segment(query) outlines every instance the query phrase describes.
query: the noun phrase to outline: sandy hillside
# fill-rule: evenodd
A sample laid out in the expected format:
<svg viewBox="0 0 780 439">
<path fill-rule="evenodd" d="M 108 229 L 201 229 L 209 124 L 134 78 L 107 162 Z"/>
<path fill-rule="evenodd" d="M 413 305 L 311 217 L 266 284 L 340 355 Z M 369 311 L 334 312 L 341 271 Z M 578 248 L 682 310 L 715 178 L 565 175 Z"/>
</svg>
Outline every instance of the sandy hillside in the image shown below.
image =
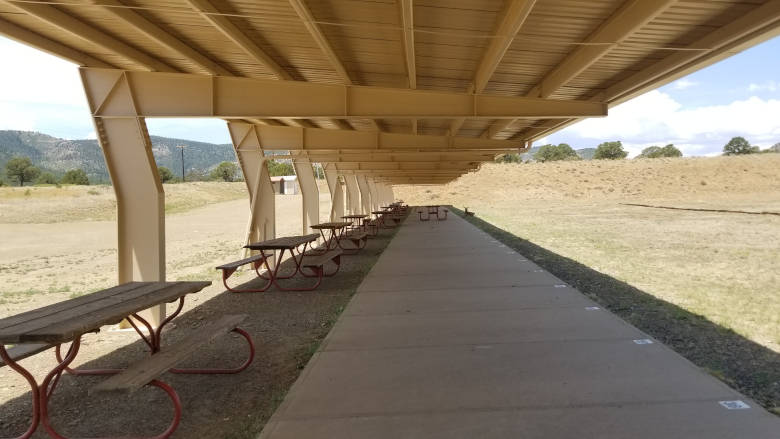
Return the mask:
<svg viewBox="0 0 780 439">
<path fill-rule="evenodd" d="M 485 164 L 479 171 L 468 174 L 445 186 L 419 187 L 402 186 L 395 189 L 396 196 L 411 204 L 442 203 L 464 206 L 495 203 L 501 201 L 546 200 L 579 201 L 643 201 L 666 200 L 697 204 L 728 204 L 730 200 L 744 207 L 754 197 L 760 197 L 763 202 L 780 203 L 780 154 L 762 154 L 758 155 L 731 157 L 655 159 L 608 161 L 595 160 L 591 161 L 518 164 Z"/>
</svg>

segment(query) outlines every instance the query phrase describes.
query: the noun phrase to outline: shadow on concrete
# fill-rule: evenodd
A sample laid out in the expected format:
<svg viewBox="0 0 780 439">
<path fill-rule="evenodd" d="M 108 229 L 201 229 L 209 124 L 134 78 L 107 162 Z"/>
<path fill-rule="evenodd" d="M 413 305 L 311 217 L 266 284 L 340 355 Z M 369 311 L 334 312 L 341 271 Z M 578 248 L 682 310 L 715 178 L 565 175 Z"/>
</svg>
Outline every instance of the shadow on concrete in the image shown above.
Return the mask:
<svg viewBox="0 0 780 439">
<path fill-rule="evenodd" d="M 240 326 L 251 334 L 256 348 L 256 356 L 251 366 L 238 375 L 189 375 L 163 374 L 161 380 L 173 386 L 181 399 L 183 408 L 182 421 L 173 438 L 255 438 L 283 398 L 397 230 L 384 230 L 356 255 L 343 256 L 341 268 L 337 276 L 326 278 L 317 290 L 306 292 L 283 292 L 273 288 L 263 293 L 220 293 L 189 310 L 174 320 L 174 328 L 164 333 L 163 343 L 168 344 L 186 336 L 195 328 L 215 317 L 227 314 L 248 314 L 249 318 Z M 105 378 L 100 377 L 63 375 L 51 402 L 53 423 L 60 432 L 69 437 L 94 437 L 160 434 L 167 426 L 172 416 L 171 402 L 160 390 L 146 387 L 132 394 L 90 394 L 89 389 Z M 148 349 L 134 332 L 111 331 L 85 335 L 80 352 L 86 358 L 95 358 L 79 367 L 94 368 L 121 368 L 148 356 Z M 228 367 L 240 365 L 247 351 L 241 338 L 231 334 L 202 347 L 195 357 L 184 361 L 179 367 Z M 0 406 L 0 437 L 14 437 L 28 428 L 31 411 L 30 391 Z M 22 362 L 41 381 L 45 373 L 54 365 L 52 349 Z M 0 371 L 0 375 L 14 378 L 2 380 L 0 387 L 27 385 L 18 375 L 5 366 Z M 313 279 L 297 277 L 282 284 L 288 287 L 310 285 Z M 265 283 L 254 276 L 240 287 L 257 288 Z M 48 438 L 41 425 L 33 438 Z M 292 261 L 286 260 L 282 270 L 291 268 Z M 188 297 L 188 301 L 198 299 L 196 294 Z"/>
<path fill-rule="evenodd" d="M 551 251 L 473 216 L 468 216 L 461 210 L 451 206 L 451 211 L 458 215 L 574 287 L 609 310 L 665 344 L 695 364 L 757 402 L 774 413 L 780 416 L 780 354 L 775 352 L 705 318 L 656 297 L 632 286 Z"/>
</svg>

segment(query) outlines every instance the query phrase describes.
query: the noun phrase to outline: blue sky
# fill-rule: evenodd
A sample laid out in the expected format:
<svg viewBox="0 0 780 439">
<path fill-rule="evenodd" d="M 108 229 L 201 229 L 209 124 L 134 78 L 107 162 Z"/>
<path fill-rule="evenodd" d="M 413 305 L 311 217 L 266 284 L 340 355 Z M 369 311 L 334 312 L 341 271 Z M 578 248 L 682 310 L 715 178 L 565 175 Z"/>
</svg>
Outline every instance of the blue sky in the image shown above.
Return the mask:
<svg viewBox="0 0 780 439">
<path fill-rule="evenodd" d="M 714 155 L 720 153 L 724 144 L 732 137 L 740 135 L 764 149 L 780 141 L 780 36 L 714 65 L 611 109 L 609 117 L 583 121 L 541 140 L 537 144 L 566 142 L 576 149 L 596 146 L 603 141 L 620 140 L 633 156 L 647 146 L 674 143 L 687 155 Z M 73 139 L 95 137 L 76 67 L 68 62 L 0 36 L 0 53 L 6 62 L 0 72 L 0 129 L 33 130 L 59 137 Z M 217 143 L 229 143 L 230 139 L 224 121 L 209 119 L 148 119 L 150 134 Z"/>
</svg>

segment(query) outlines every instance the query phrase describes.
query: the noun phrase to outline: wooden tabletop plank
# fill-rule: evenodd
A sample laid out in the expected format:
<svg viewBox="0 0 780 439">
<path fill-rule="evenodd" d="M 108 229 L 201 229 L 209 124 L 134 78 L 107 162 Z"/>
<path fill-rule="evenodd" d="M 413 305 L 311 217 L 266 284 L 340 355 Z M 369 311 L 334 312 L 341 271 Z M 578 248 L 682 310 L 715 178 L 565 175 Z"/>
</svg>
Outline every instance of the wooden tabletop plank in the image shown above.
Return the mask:
<svg viewBox="0 0 780 439">
<path fill-rule="evenodd" d="M 0 329 L 0 340 L 6 340 L 6 336 L 17 335 L 33 331 L 64 320 L 71 319 L 75 319 L 95 309 L 119 303 L 126 300 L 152 293 L 160 289 L 161 285 L 157 283 L 137 283 L 135 288 L 123 290 L 122 293 L 106 295 L 104 290 L 89 294 L 97 299 L 79 303 L 75 306 L 58 306 L 55 311 L 36 316 L 10 326 Z M 62 305 L 72 301 L 76 301 L 76 299 L 72 299 L 55 305 Z"/>
<path fill-rule="evenodd" d="M 246 248 L 256 250 L 267 250 L 288 249 L 292 249 L 303 244 L 314 241 L 319 238 L 319 234 L 309 234 L 307 235 L 283 237 L 249 244 L 244 247 Z"/>
<path fill-rule="evenodd" d="M 352 224 L 352 222 L 325 222 L 327 223 L 323 223 L 315 225 L 309 226 L 313 229 L 333 229 L 345 227 Z"/>
<path fill-rule="evenodd" d="M 106 289 L 90 294 L 85 295 L 69 300 L 57 303 L 33 310 L 5 318 L 0 320 L 0 331 L 11 326 L 38 318 L 57 313 L 63 310 L 76 307 L 114 295 L 119 294 L 125 294 L 127 291 L 143 287 L 145 283 L 139 282 L 130 282 Z"/>
<path fill-rule="evenodd" d="M 83 333 L 93 331 L 104 325 L 117 323 L 128 315 L 161 303 L 172 301 L 184 295 L 196 292 L 211 284 L 208 280 L 198 282 L 142 282 L 140 288 L 128 290 L 126 294 L 115 294 L 107 297 L 100 292 L 94 293 L 103 297 L 99 300 L 88 302 L 76 307 L 63 308 L 58 312 L 29 320 L 0 330 L 0 342 L 7 344 L 40 342 L 57 343 L 68 341 Z"/>
</svg>

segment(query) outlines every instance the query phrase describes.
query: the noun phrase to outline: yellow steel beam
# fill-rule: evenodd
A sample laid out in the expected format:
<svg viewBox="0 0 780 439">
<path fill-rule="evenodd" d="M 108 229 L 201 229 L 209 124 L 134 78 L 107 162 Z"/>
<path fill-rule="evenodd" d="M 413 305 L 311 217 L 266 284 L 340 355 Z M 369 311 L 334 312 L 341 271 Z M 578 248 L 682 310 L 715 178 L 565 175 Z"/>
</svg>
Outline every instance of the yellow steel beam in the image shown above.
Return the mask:
<svg viewBox="0 0 780 439">
<path fill-rule="evenodd" d="M 131 116 L 158 117 L 217 117 L 228 119 L 267 118 L 307 118 L 316 117 L 339 118 L 408 118 L 413 117 L 442 118 L 465 117 L 494 119 L 499 118 L 563 118 L 605 116 L 607 112 L 606 105 L 598 102 L 484 95 L 474 94 L 328 84 L 187 74 L 128 71 L 127 76 L 137 91 L 138 113 Z M 115 70 L 82 67 L 87 76 L 116 76 Z M 121 107 L 107 107 L 92 115 L 102 117 L 129 116 L 120 112 Z"/>
<path fill-rule="evenodd" d="M 400 13 L 402 30 L 402 38 L 404 49 L 404 57 L 408 80 L 408 87 L 411 89 L 416 89 L 416 62 L 415 57 L 414 34 L 413 5 L 413 0 L 399 0 Z M 418 134 L 418 120 L 413 118 L 411 121 L 411 134 Z"/>
<path fill-rule="evenodd" d="M 473 93 L 482 93 L 504 55 L 510 46 L 515 36 L 520 30 L 537 0 L 511 0 L 507 6 L 493 38 L 480 63 L 474 79 L 466 92 Z M 456 135 L 465 121 L 464 117 L 453 120 L 449 129 L 451 135 Z"/>
<path fill-rule="evenodd" d="M 90 24 L 82 21 L 66 13 L 54 6 L 37 3 L 5 1 L 7 3 L 60 29 L 106 49 L 152 71 L 167 72 L 174 72 L 176 69 L 153 57 L 99 30 Z"/>
<path fill-rule="evenodd" d="M 19 42 L 28 45 L 55 56 L 61 57 L 78 65 L 83 66 L 88 66 L 107 68 L 115 68 L 111 64 L 82 52 L 16 25 L 0 18 L 0 34 Z"/>
<path fill-rule="evenodd" d="M 641 94 L 680 78 L 695 71 L 731 56 L 747 48 L 780 34 L 780 0 L 772 0 L 706 35 L 677 52 L 609 87 L 601 93 L 595 96 L 593 100 L 608 101 L 610 106 L 617 105 Z M 581 119 L 547 121 L 535 127 L 524 130 L 519 136 L 532 140 L 541 138 L 581 120 Z"/>
<path fill-rule="evenodd" d="M 187 0 L 193 9 L 220 31 L 246 53 L 251 57 L 264 66 L 279 79 L 293 79 L 289 73 L 285 70 L 257 44 L 234 24 L 228 17 L 224 15 L 208 0 Z"/>
<path fill-rule="evenodd" d="M 606 20 L 579 46 L 571 52 L 538 83 L 525 95 L 529 97 L 541 97 L 546 98 L 585 70 L 633 33 L 672 5 L 677 0 L 628 0 Z M 511 125 L 514 120 L 500 120 L 493 123 L 482 135 L 488 137 L 493 137 Z"/>
<path fill-rule="evenodd" d="M 296 12 L 315 41 L 326 56 L 345 84 L 349 85 L 353 84 L 352 80 L 343 64 L 335 52 L 306 5 L 303 0 L 289 0 L 290 4 Z M 334 119 L 333 122 L 341 129 L 353 129 L 349 123 L 341 119 Z M 379 130 L 378 126 L 374 120 L 371 120 L 375 130 Z"/>
<path fill-rule="evenodd" d="M 525 146 L 523 142 L 504 140 L 471 138 L 444 136 L 418 135 L 395 133 L 337 130 L 245 124 L 241 122 L 230 122 L 231 129 L 240 130 L 246 134 L 239 146 L 240 148 L 274 150 L 363 150 L 406 149 L 423 151 L 429 149 L 456 151 L 462 149 L 476 150 L 482 148 L 490 150 L 520 148 Z"/>
<path fill-rule="evenodd" d="M 176 52 L 181 56 L 197 65 L 209 73 L 217 75 L 233 76 L 235 74 L 195 49 L 188 43 L 183 42 L 147 19 L 136 11 L 126 7 L 120 0 L 91 0 L 94 5 L 101 6 L 103 10 L 131 25 L 149 38 L 163 45 Z"/>
<path fill-rule="evenodd" d="M 402 29 L 402 35 L 405 59 L 405 63 L 408 76 L 409 89 L 416 89 L 416 65 L 415 58 L 414 35 L 413 10 L 412 0 L 399 0 Z"/>
<path fill-rule="evenodd" d="M 456 152 L 432 153 L 415 151 L 411 152 L 377 153 L 366 152 L 360 153 L 332 153 L 317 151 L 307 153 L 307 157 L 313 162 L 351 163 L 358 162 L 386 162 L 390 163 L 417 162 L 446 162 L 450 163 L 492 161 L 498 153 L 466 152 L 468 153 Z M 293 159 L 295 156 L 287 155 L 279 155 L 272 158 L 277 159 Z M 503 151 L 500 153 L 505 153 L 508 151 Z"/>
</svg>

